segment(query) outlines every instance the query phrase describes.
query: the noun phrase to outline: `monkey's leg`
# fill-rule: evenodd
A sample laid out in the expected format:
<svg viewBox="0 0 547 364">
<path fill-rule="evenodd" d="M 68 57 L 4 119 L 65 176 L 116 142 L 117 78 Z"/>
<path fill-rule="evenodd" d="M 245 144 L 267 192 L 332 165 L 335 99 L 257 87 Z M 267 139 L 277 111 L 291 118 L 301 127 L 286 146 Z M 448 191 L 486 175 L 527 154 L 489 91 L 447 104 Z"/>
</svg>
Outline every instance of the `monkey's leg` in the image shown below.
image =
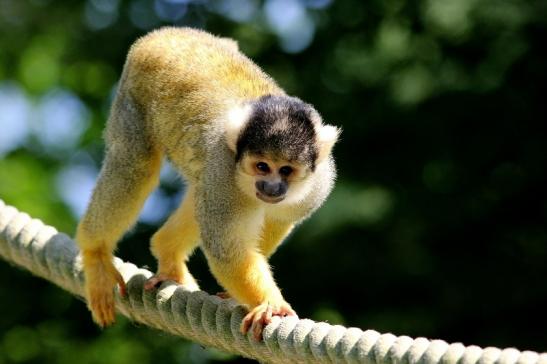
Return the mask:
<svg viewBox="0 0 547 364">
<path fill-rule="evenodd" d="M 135 140 L 133 144 L 127 145 L 120 143 L 114 143 L 110 145 L 96 186 L 93 193 L 92 198 L 85 215 L 78 226 L 76 238 L 82 252 L 85 281 L 85 290 L 88 302 L 88 306 L 92 313 L 94 320 L 101 326 L 106 326 L 112 324 L 115 318 L 114 287 L 118 282 L 122 296 L 125 292 L 125 283 L 113 264 L 113 251 L 118 240 L 134 221 L 148 194 L 157 185 L 161 161 L 160 153 L 154 153 L 147 149 L 141 153 Z"/>
<path fill-rule="evenodd" d="M 223 287 L 227 290 L 230 295 L 240 302 L 249 305 L 250 311 L 244 319 L 241 326 L 241 330 L 245 335 L 251 326 L 255 339 L 260 340 L 264 326 L 271 322 L 271 318 L 275 315 L 279 316 L 296 315 L 289 304 L 284 300 L 279 289 L 273 279 L 266 259 L 262 254 L 251 248 L 244 249 L 242 244 L 238 250 L 230 252 L 230 256 L 224 257 L 214 256 L 217 254 L 211 254 L 205 250 L 211 271 Z"/>
<path fill-rule="evenodd" d="M 156 233 L 152 238 L 151 250 L 158 261 L 158 270 L 157 274 L 148 280 L 144 287 L 148 290 L 153 288 L 163 281 L 172 280 L 181 284 L 191 290 L 199 290 L 199 287 L 193 277 L 188 270 L 185 262 L 199 241 L 199 229 L 195 217 L 194 188 L 188 188 L 187 193 L 183 201 L 177 210 L 172 214 L 168 220 Z"/>
<path fill-rule="evenodd" d="M 278 246 L 279 246 L 292 230 L 295 225 L 292 223 L 266 218 L 261 237 L 259 244 L 262 253 L 268 258 L 275 252 Z"/>
</svg>

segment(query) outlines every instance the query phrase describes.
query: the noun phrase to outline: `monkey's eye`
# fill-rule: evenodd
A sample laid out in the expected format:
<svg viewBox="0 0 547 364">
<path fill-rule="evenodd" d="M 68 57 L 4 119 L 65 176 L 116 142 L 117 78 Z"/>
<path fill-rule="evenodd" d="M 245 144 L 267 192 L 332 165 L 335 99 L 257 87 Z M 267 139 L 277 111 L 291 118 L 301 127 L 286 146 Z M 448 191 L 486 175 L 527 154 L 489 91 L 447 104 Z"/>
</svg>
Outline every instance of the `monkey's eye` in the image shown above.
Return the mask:
<svg viewBox="0 0 547 364">
<path fill-rule="evenodd" d="M 293 172 L 293 168 L 289 166 L 284 166 L 279 169 L 279 173 L 283 176 L 287 177 L 288 176 Z"/>
<path fill-rule="evenodd" d="M 260 171 L 264 173 L 268 173 L 270 172 L 270 168 L 269 168 L 268 164 L 267 164 L 263 162 L 259 162 L 256 164 L 256 168 Z"/>
</svg>

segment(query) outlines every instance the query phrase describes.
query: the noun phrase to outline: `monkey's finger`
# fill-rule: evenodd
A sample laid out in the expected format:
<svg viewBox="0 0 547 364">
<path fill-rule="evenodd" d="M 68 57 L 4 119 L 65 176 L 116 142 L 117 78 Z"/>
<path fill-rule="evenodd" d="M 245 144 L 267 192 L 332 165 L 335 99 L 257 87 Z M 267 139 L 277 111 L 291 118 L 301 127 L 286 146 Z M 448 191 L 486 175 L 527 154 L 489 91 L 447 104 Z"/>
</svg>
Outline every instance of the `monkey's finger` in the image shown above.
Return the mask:
<svg viewBox="0 0 547 364">
<path fill-rule="evenodd" d="M 102 301 L 100 304 L 99 302 L 99 317 L 100 325 L 103 329 L 104 328 L 108 326 L 110 321 L 109 316 L 108 309 Z"/>
<path fill-rule="evenodd" d="M 98 302 L 92 306 L 92 313 L 94 321 L 102 328 L 104 328 L 109 325 L 108 324 L 109 321 L 106 318 L 106 313 L 102 304 Z"/>
<path fill-rule="evenodd" d="M 225 292 L 220 292 L 216 293 L 216 296 L 223 299 L 227 299 L 231 298 L 231 296 L 228 292 L 224 291 Z"/>
<path fill-rule="evenodd" d="M 115 309 L 114 296 L 112 291 L 103 291 L 93 294 L 90 298 L 90 308 L 92 312 L 94 320 L 103 328 L 108 326 L 114 323 L 115 319 Z"/>
<path fill-rule="evenodd" d="M 106 305 L 108 324 L 109 325 L 113 324 L 115 320 L 115 315 L 116 313 L 114 295 L 112 294 L 108 296 L 106 301 Z"/>
<path fill-rule="evenodd" d="M 289 316 L 296 316 L 294 317 L 298 318 L 298 316 L 296 312 L 292 309 L 290 309 L 289 314 Z"/>
<path fill-rule="evenodd" d="M 281 310 L 283 316 L 294 316 L 298 317 L 295 311 L 290 307 L 286 307 Z"/>
<path fill-rule="evenodd" d="M 254 313 L 253 312 L 249 312 L 244 318 L 241 325 L 240 329 L 242 334 L 246 335 L 250 328 L 252 324 L 253 320 Z"/>
<path fill-rule="evenodd" d="M 115 271 L 115 278 L 119 288 L 119 292 L 122 297 L 126 297 L 127 295 L 127 290 L 125 282 L 122 275 L 116 270 Z"/>
<path fill-rule="evenodd" d="M 253 336 L 256 341 L 261 341 L 262 339 L 262 335 L 264 324 L 262 316 L 261 318 L 253 322 L 252 329 L 253 327 Z"/>
<path fill-rule="evenodd" d="M 273 314 L 273 310 L 271 306 L 269 304 L 268 306 L 265 314 L 264 321 L 266 325 L 270 323 L 272 319 Z"/>
<path fill-rule="evenodd" d="M 100 305 L 98 301 L 92 293 L 88 297 L 88 308 L 91 312 L 94 323 L 95 321 L 99 326 L 103 327 L 103 321 L 101 318 L 102 315 L 101 310 L 102 312 Z"/>
<path fill-rule="evenodd" d="M 105 326 L 109 326 L 113 324 L 115 320 L 115 307 L 113 302 L 109 302 L 103 307 L 104 315 Z"/>
<path fill-rule="evenodd" d="M 271 306 L 267 305 L 266 307 L 261 307 L 255 314 L 253 318 L 252 327 L 253 336 L 255 340 L 260 341 L 262 338 L 262 334 L 263 328 L 265 324 L 265 320 L 267 315 L 268 308 Z"/>
<path fill-rule="evenodd" d="M 144 285 L 144 289 L 148 291 L 154 289 L 157 285 L 157 284 L 161 282 L 160 278 L 156 276 L 153 276 L 146 281 Z"/>
<path fill-rule="evenodd" d="M 160 284 L 166 281 L 174 281 L 178 283 L 177 279 L 165 274 L 156 274 L 150 278 L 145 282 L 144 289 L 147 290 L 151 290 L 155 288 L 158 288 Z"/>
<path fill-rule="evenodd" d="M 106 272 L 109 276 L 103 278 L 111 280 L 113 278 L 116 283 L 118 284 L 119 288 L 120 296 L 125 297 L 127 293 L 125 281 L 120 273 L 115 267 L 112 262 L 109 261 L 103 262 L 103 263 L 106 269 Z M 114 286 L 114 283 L 111 285 Z"/>
<path fill-rule="evenodd" d="M 92 318 L 95 323 L 96 323 L 102 328 L 104 327 L 104 323 L 102 319 L 101 320 L 101 315 L 99 312 L 99 308 L 97 307 L 90 306 L 90 310 L 92 314 Z"/>
<path fill-rule="evenodd" d="M 104 328 L 108 327 L 111 323 L 112 320 L 108 311 L 108 307 L 107 309 L 104 305 L 101 305 L 100 314 L 100 319 L 99 317 L 101 327 Z"/>
</svg>

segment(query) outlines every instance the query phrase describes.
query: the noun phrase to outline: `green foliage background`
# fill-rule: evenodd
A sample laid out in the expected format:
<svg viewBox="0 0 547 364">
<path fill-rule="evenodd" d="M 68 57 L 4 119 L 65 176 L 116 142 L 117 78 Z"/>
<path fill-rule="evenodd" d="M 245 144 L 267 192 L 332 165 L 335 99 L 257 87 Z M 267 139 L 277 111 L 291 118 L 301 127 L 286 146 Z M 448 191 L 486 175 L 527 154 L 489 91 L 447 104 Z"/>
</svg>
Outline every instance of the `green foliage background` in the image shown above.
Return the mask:
<svg viewBox="0 0 547 364">
<path fill-rule="evenodd" d="M 320 211 L 296 231 L 272 259 L 277 281 L 300 316 L 358 327 L 473 344 L 547 351 L 547 192 L 546 86 L 547 82 L 547 3 L 543 1 L 492 0 L 432 0 L 412 2 L 401 0 L 238 0 L 210 1 L 156 0 L 88 1 L 0 0 L 0 198 L 72 235 L 79 216 L 65 192 L 83 185 L 77 171 L 98 171 L 103 156 L 101 135 L 111 99 L 129 44 L 149 30 L 167 24 L 196 26 L 238 40 L 241 49 L 272 75 L 289 92 L 315 105 L 326 121 L 341 126 L 344 131 L 335 152 L 340 179 L 330 199 Z M 92 323 L 84 303 L 42 280 L 0 261 L 0 363 L 202 363 L 220 361 L 244 361 L 131 323 L 120 317 L 116 326 L 100 332 Z M 148 239 L 165 217 L 140 221 L 119 246 L 120 257 L 154 269 L 155 263 L 148 251 Z M 167 172 L 158 191 L 157 211 L 172 209 L 180 198 L 182 183 Z M 204 289 L 214 293 L 218 289 L 199 251 L 190 264 Z M 76 110 L 66 124 L 57 124 L 66 110 Z M 53 110 L 61 115 L 50 120 Z"/>
</svg>

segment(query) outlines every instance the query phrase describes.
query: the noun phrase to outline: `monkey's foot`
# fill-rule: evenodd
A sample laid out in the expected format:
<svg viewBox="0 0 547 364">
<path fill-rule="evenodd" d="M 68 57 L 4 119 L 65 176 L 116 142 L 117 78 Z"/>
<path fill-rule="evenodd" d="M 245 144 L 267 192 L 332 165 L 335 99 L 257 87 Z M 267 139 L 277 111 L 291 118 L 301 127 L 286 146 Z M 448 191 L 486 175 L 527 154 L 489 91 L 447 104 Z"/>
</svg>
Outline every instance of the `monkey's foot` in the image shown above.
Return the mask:
<svg viewBox="0 0 547 364">
<path fill-rule="evenodd" d="M 265 326 L 271 322 L 273 316 L 278 316 L 282 317 L 289 316 L 297 316 L 296 312 L 291 307 L 289 304 L 283 301 L 283 302 L 276 304 L 265 302 L 253 308 L 244 318 L 240 327 L 241 331 L 244 335 L 250 330 L 252 330 L 254 338 L 259 342 L 262 338 L 262 333 Z"/>
<path fill-rule="evenodd" d="M 118 283 L 120 295 L 126 296 L 126 285 L 121 275 L 116 269 L 110 261 L 101 258 L 94 261 L 88 258 L 88 265 L 84 268 L 85 278 L 85 290 L 88 303 L 88 307 L 92 313 L 93 319 L 99 326 L 104 327 L 108 326 L 114 323 L 115 319 L 115 303 L 114 288 Z"/>
<path fill-rule="evenodd" d="M 183 279 L 178 276 L 172 275 L 170 274 L 158 273 L 147 280 L 144 285 L 144 290 L 151 290 L 155 288 L 158 288 L 160 284 L 166 281 L 174 281 L 175 283 L 183 285 L 187 290 L 191 291 L 195 291 L 199 290 L 199 286 L 192 276 L 186 279 Z"/>
<path fill-rule="evenodd" d="M 88 306 L 92 313 L 93 320 L 100 326 L 104 328 L 113 324 L 115 320 L 115 305 L 114 294 L 111 289 L 105 289 L 103 287 L 96 289 L 90 289 L 88 296 Z"/>
</svg>

